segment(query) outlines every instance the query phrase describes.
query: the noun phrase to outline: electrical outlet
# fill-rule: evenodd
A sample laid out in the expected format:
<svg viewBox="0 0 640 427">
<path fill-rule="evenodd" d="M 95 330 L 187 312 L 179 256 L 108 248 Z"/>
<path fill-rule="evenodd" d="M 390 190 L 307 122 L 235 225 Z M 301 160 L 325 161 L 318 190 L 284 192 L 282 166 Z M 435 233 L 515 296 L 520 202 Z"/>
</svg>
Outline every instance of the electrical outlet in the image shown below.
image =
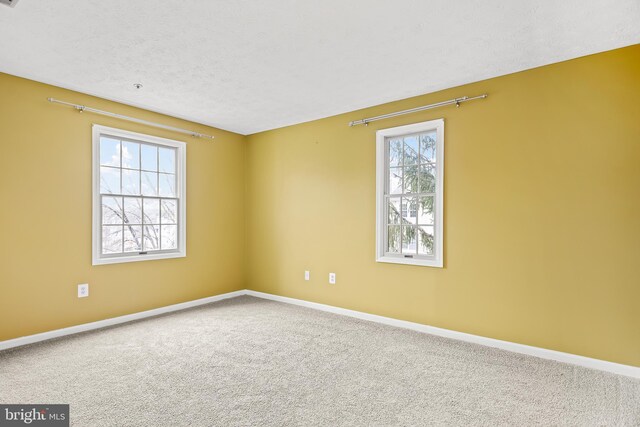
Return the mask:
<svg viewBox="0 0 640 427">
<path fill-rule="evenodd" d="M 336 274 L 334 273 L 329 273 L 329 283 L 332 284 L 336 284 Z"/>
<path fill-rule="evenodd" d="M 309 281 L 310 279 L 310 271 L 305 271 L 305 274 L 304 275 L 305 281 Z"/>
<path fill-rule="evenodd" d="M 79 284 L 78 287 L 78 298 L 88 297 L 89 295 L 89 284 Z"/>
</svg>

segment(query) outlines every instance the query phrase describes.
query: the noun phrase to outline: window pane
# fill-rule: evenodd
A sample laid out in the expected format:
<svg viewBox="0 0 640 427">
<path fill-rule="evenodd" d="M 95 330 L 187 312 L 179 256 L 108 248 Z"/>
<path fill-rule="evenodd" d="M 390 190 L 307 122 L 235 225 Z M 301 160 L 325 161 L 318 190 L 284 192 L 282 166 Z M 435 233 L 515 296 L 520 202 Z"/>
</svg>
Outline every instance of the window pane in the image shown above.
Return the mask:
<svg viewBox="0 0 640 427">
<path fill-rule="evenodd" d="M 404 168 L 404 193 L 417 193 L 419 188 L 418 184 L 419 176 L 418 172 L 420 167 L 416 165 L 412 165 Z"/>
<path fill-rule="evenodd" d="M 177 249 L 177 225 L 161 225 L 161 249 L 165 250 L 168 249 Z"/>
<path fill-rule="evenodd" d="M 418 138 L 417 134 L 412 136 L 404 137 L 404 164 L 405 166 L 409 165 L 418 164 Z"/>
<path fill-rule="evenodd" d="M 123 224 L 122 198 L 118 197 L 102 197 L 102 224 Z"/>
<path fill-rule="evenodd" d="M 430 225 L 434 224 L 434 196 L 426 196 L 424 197 L 420 197 L 419 201 L 418 212 L 418 223 L 425 225 Z"/>
<path fill-rule="evenodd" d="M 140 252 L 142 249 L 142 226 L 136 225 L 124 226 L 124 252 Z"/>
<path fill-rule="evenodd" d="M 142 224 L 142 199 L 140 198 L 124 197 L 124 204 L 125 224 Z"/>
<path fill-rule="evenodd" d="M 427 165 L 420 165 L 420 185 L 419 192 L 424 193 L 435 192 L 436 186 L 436 173 L 435 166 Z"/>
<path fill-rule="evenodd" d="M 169 148 L 159 148 L 159 162 L 160 172 L 175 174 L 176 170 L 175 165 L 176 150 Z"/>
<path fill-rule="evenodd" d="M 108 226 L 102 226 L 102 254 L 122 253 L 122 242 L 123 226 L 106 225 Z"/>
<path fill-rule="evenodd" d="M 390 168 L 389 175 L 389 194 L 400 194 L 402 191 L 402 178 L 403 172 L 402 168 Z"/>
<path fill-rule="evenodd" d="M 122 167 L 127 168 L 136 169 L 140 169 L 140 144 L 136 143 L 123 141 L 122 144 Z"/>
<path fill-rule="evenodd" d="M 151 196 L 158 196 L 158 174 L 155 172 L 142 172 L 141 187 L 142 185 L 141 192 L 142 195 Z"/>
<path fill-rule="evenodd" d="M 390 139 L 389 142 L 389 166 L 391 167 L 402 166 L 403 145 L 402 139 Z"/>
<path fill-rule="evenodd" d="M 397 197 L 388 199 L 388 224 L 400 224 L 401 208 L 400 203 L 401 199 Z"/>
<path fill-rule="evenodd" d="M 108 167 L 100 167 L 100 194 L 108 194 L 112 193 L 119 194 L 121 190 L 120 185 L 120 169 Z"/>
<path fill-rule="evenodd" d="M 130 170 L 122 169 L 122 194 L 133 195 L 140 195 L 140 172 L 136 170 Z"/>
<path fill-rule="evenodd" d="M 159 250 L 160 246 L 160 225 L 144 225 L 143 251 Z"/>
<path fill-rule="evenodd" d="M 100 165 L 105 166 L 109 166 L 120 167 L 120 141 L 116 139 L 111 138 L 102 136 L 100 139 Z"/>
<path fill-rule="evenodd" d="M 156 146 L 141 144 L 141 168 L 144 170 L 153 171 L 157 171 L 158 165 L 158 150 Z"/>
<path fill-rule="evenodd" d="M 143 204 L 144 202 L 144 224 L 160 224 L 160 199 L 144 199 Z"/>
<path fill-rule="evenodd" d="M 409 254 L 416 254 L 416 228 L 411 226 L 402 226 L 402 253 Z"/>
<path fill-rule="evenodd" d="M 436 162 L 436 131 L 420 135 L 420 159 L 421 163 L 430 162 Z"/>
<path fill-rule="evenodd" d="M 401 231 L 401 227 L 396 225 L 388 226 L 387 252 L 400 253 Z"/>
<path fill-rule="evenodd" d="M 433 255 L 434 251 L 434 226 L 422 226 L 418 228 L 418 243 L 419 241 L 418 250 L 419 255 Z"/>
<path fill-rule="evenodd" d="M 169 174 L 159 173 L 159 195 L 163 197 L 175 197 L 176 193 L 175 188 L 176 179 L 174 174 Z"/>
<path fill-rule="evenodd" d="M 402 224 L 416 224 L 417 214 L 417 208 L 416 199 L 412 197 L 413 198 L 402 198 L 401 208 L 402 216 Z"/>
<path fill-rule="evenodd" d="M 161 224 L 176 224 L 178 219 L 177 212 L 177 202 L 174 200 L 161 200 Z"/>
</svg>

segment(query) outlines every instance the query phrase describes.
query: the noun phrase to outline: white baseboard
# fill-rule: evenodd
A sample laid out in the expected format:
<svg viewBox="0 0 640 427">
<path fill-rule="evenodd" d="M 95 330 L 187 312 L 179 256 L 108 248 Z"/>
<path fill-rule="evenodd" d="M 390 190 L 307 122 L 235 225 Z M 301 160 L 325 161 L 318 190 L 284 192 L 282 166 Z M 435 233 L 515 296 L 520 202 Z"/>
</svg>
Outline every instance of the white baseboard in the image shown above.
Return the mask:
<svg viewBox="0 0 640 427">
<path fill-rule="evenodd" d="M 60 337 L 102 328 L 145 318 L 198 306 L 225 299 L 237 297 L 245 294 L 245 290 L 241 290 L 176 304 L 145 311 L 103 320 L 55 330 L 8 340 L 0 341 L 0 350 L 21 346 Z"/>
<path fill-rule="evenodd" d="M 469 334 L 407 321 L 400 320 L 308 301 L 249 290 L 240 290 L 219 295 L 186 302 L 141 312 L 46 332 L 3 341 L 0 341 L 0 350 L 21 346 L 64 336 L 97 329 L 177 311 L 226 299 L 246 295 L 300 306 L 337 314 L 434 335 L 482 345 L 522 354 L 575 365 L 640 379 L 640 367 L 631 366 L 537 347 Z"/>
<path fill-rule="evenodd" d="M 246 290 L 246 295 L 262 298 L 305 307 L 383 324 L 412 330 L 420 332 L 501 349 L 513 352 L 541 358 L 580 366 L 635 378 L 640 378 L 640 367 L 631 366 L 542 348 L 464 333 L 417 323 L 395 319 L 332 306 L 318 303 L 249 290 Z"/>
</svg>

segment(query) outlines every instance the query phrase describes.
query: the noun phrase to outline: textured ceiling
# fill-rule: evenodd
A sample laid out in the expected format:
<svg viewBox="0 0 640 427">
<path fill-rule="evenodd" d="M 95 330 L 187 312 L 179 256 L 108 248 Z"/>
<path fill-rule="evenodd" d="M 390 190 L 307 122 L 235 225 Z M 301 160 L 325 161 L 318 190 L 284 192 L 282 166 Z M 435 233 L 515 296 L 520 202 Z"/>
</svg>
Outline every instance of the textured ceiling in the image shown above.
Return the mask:
<svg viewBox="0 0 640 427">
<path fill-rule="evenodd" d="M 0 71 L 76 90 L 244 134 L 298 123 L 471 82 L 640 42 L 640 0 L 458 0 L 325 0 L 321 1 L 285 0 L 127 0 L 21 0 L 15 8 L 0 6 Z M 140 91 L 133 88 L 134 82 L 145 85 Z"/>
</svg>

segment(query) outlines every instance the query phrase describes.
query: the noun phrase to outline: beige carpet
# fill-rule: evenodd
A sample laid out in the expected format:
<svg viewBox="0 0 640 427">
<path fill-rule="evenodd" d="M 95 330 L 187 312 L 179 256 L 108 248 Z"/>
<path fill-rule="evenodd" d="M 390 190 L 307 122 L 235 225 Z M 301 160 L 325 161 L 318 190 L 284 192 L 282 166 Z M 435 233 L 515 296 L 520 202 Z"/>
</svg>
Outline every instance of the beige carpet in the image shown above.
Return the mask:
<svg viewBox="0 0 640 427">
<path fill-rule="evenodd" d="M 640 425 L 640 381 L 595 371 L 288 305 L 249 297 L 242 297 L 168 315 L 7 351 L 0 353 L 0 403 L 70 403 L 72 426 L 308 426 L 533 425 L 618 426 Z"/>
</svg>

